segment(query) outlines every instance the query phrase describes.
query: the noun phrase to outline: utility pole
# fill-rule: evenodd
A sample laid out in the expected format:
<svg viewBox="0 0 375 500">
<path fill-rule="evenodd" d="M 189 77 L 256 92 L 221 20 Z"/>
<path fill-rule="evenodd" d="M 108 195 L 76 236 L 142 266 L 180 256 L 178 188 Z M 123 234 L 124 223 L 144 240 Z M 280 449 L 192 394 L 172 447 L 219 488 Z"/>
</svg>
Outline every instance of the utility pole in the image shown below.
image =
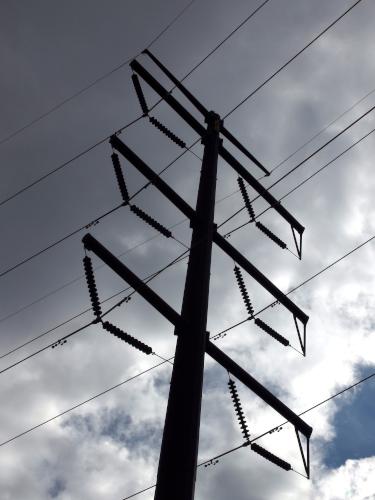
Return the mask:
<svg viewBox="0 0 375 500">
<path fill-rule="evenodd" d="M 203 138 L 204 152 L 196 208 L 196 219 L 193 224 L 190 255 L 186 277 L 181 314 L 182 325 L 176 328 L 177 342 L 159 463 L 155 500 L 175 499 L 190 500 L 194 497 L 194 493 L 198 448 L 206 334 L 206 330 L 214 221 L 215 194 L 219 143 L 220 117 L 214 113 L 209 113 L 207 120 L 207 132 Z"/>
<path fill-rule="evenodd" d="M 298 254 L 301 259 L 303 226 L 257 181 L 223 145 L 220 135 L 224 137 L 268 175 L 267 170 L 225 127 L 218 114 L 206 109 L 150 52 L 145 52 L 152 60 L 203 115 L 206 124 L 206 128 L 185 108 L 136 60 L 132 61 L 131 67 L 189 125 L 201 136 L 204 149 L 196 206 L 195 210 L 187 203 L 158 175 L 120 139 L 115 135 L 110 138 L 111 146 L 130 162 L 134 167 L 189 219 L 192 230 L 190 253 L 180 314 L 176 311 L 89 233 L 83 239 L 85 249 L 93 252 L 136 291 L 173 324 L 177 342 L 158 469 L 155 500 L 193 500 L 194 496 L 199 439 L 200 418 L 205 354 L 210 356 L 294 426 L 306 473 L 309 478 L 309 439 L 313 429 L 234 361 L 209 340 L 207 321 L 212 248 L 213 242 L 242 268 L 292 314 L 303 354 L 306 355 L 306 325 L 309 317 L 218 232 L 214 220 L 217 167 L 219 155 L 240 175 L 239 180 L 240 190 L 253 222 L 254 212 L 246 192 L 244 180 L 262 196 L 279 215 L 290 224 Z M 103 321 L 90 258 L 86 256 L 84 260 L 87 280 L 96 321 L 101 322 L 104 329 L 147 354 L 152 352 L 151 348 L 108 322 Z M 130 210 L 167 237 L 171 237 L 171 232 L 130 202 L 117 153 L 113 153 L 112 159 L 124 206 L 130 206 Z M 265 332 L 285 346 L 290 343 L 263 321 L 253 316 L 253 309 L 239 268 L 235 266 L 235 274 L 251 320 Z M 181 147 L 186 147 L 182 141 L 155 118 L 150 116 L 146 101 L 137 75 L 133 74 L 132 79 L 144 116 L 149 116 L 149 121 Z M 285 470 L 291 470 L 291 465 L 249 440 L 249 432 L 244 430 L 245 441 L 244 445 Z M 260 222 L 257 227 L 281 248 L 286 248 L 285 244 Z M 230 385 L 243 430 L 246 426 L 234 384 L 231 379 Z M 306 453 L 304 451 L 300 433 L 306 438 Z"/>
</svg>

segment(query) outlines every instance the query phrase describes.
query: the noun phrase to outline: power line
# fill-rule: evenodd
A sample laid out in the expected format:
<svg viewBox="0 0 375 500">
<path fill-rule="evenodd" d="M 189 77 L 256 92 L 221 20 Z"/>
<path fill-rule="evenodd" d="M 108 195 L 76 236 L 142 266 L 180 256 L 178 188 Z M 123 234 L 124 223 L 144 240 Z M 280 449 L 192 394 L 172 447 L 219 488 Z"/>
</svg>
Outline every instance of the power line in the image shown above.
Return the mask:
<svg viewBox="0 0 375 500">
<path fill-rule="evenodd" d="M 49 110 L 41 114 L 26 124 L 0 140 L 0 146 L 30 127 L 34 125 L 59 109 L 69 102 L 78 97 L 99 83 L 124 67 L 133 59 L 140 56 L 143 52 L 139 52 L 125 60 L 108 72 L 99 77 L 89 84 L 70 96 L 66 98 L 50 108 Z M 266 0 L 250 14 L 235 28 L 215 47 L 196 65 L 187 73 L 181 81 L 185 80 L 189 76 L 215 52 L 230 38 L 252 18 L 269 0 Z M 182 9 L 178 15 L 174 17 L 170 23 L 145 47 L 147 49 L 151 48 L 156 42 L 185 12 L 196 0 L 192 0 Z"/>
<path fill-rule="evenodd" d="M 375 105 L 369 109 L 353 121 L 347 126 L 339 132 L 333 137 L 327 141 L 321 146 L 289 170 L 272 184 L 266 188 L 268 191 L 279 183 L 311 159 L 334 141 L 351 128 L 373 111 L 375 109 Z M 238 214 L 246 208 L 243 206 L 233 214 L 222 222 L 218 227 L 219 228 L 228 222 Z M 261 196 L 258 195 L 250 201 L 254 202 Z"/>
<path fill-rule="evenodd" d="M 25 186 L 6 198 L 0 201 L 0 207 L 18 196 L 41 182 L 52 175 L 73 163 L 75 161 L 105 142 L 109 140 L 110 136 L 106 136 L 91 146 L 87 148 L 70 159 L 61 164 L 52 170 L 48 172 L 29 184 Z M 140 116 L 125 125 L 122 129 L 123 130 L 131 126 L 143 118 Z"/>
<path fill-rule="evenodd" d="M 105 394 L 149 372 L 154 369 L 166 364 L 170 360 L 165 360 L 127 379 L 93 396 L 58 414 L 44 421 L 9 439 L 5 441 L 0 443 L 0 446 L 3 446 L 27 434 L 36 429 L 41 427 L 54 420 L 64 415 Z"/>
<path fill-rule="evenodd" d="M 15 270 L 21 266 L 25 264 L 49 250 L 60 244 L 73 236 L 77 234 L 84 229 L 90 224 L 95 221 L 98 221 L 109 215 L 113 213 L 123 206 L 122 203 L 103 214 L 93 221 L 88 224 L 82 226 L 49 245 L 26 258 L 16 264 L 5 270 L 0 273 L 0 278 Z"/>
<path fill-rule="evenodd" d="M 287 197 L 306 183 L 320 173 L 329 166 L 331 165 L 338 159 L 344 155 L 368 137 L 375 132 L 375 128 L 374 128 L 352 144 L 347 148 L 317 170 L 312 174 L 299 183 L 290 190 L 279 199 L 280 202 Z M 232 234 L 238 230 L 252 222 L 253 221 L 248 221 L 238 226 L 227 233 L 227 237 Z M 268 211 L 272 207 L 268 207 L 265 209 L 256 216 L 254 220 L 258 218 Z"/>
<path fill-rule="evenodd" d="M 277 70 L 247 96 L 238 104 L 223 117 L 226 118 L 229 116 L 241 106 L 257 92 L 262 88 L 276 76 L 286 67 L 305 51 L 336 24 L 353 9 L 357 5 L 363 0 L 357 0 L 353 5 L 349 7 L 346 11 L 337 18 L 316 36 L 306 45 L 300 50 Z"/>
<path fill-rule="evenodd" d="M 99 83 L 124 67 L 133 59 L 141 54 L 141 52 L 130 57 L 106 73 L 102 75 L 78 91 L 51 107 L 50 109 L 43 113 L 5 137 L 0 140 L 0 146 L 42 120 L 62 107 L 66 104 L 75 99 Z M 195 1 L 196 0 L 191 0 L 167 25 L 159 34 L 155 36 L 147 46 L 149 48 L 176 22 Z"/>
<path fill-rule="evenodd" d="M 72 163 L 77 159 L 86 154 L 109 139 L 110 135 L 107 136 L 69 160 L 60 165 L 54 169 L 8 197 L 0 202 L 0 207 L 6 203 L 37 184 L 46 178 Z M 277 70 L 277 72 L 265 81 L 246 98 L 246 100 L 239 104 L 229 112 L 226 116 L 230 115 L 259 90 L 264 86 L 275 76 L 283 70 L 291 61 L 291 60 Z M 116 134 L 121 134 L 124 130 L 143 118 L 143 114 L 125 125 L 116 132 Z M 345 12 L 328 27 L 324 30 L 326 32 L 356 5 L 363 0 L 358 0 L 349 10 Z M 183 81 L 197 68 L 203 63 L 203 60 L 195 66 L 181 81 Z M 306 46 L 298 52 L 294 57 L 295 58 L 306 50 L 307 46 Z M 150 108 L 153 109 L 163 100 L 161 98 Z M 211 56 L 221 44 L 222 45 L 221 41 L 210 53 Z M 194 146 L 199 140 L 195 141 L 188 149 Z M 315 38 L 317 39 L 324 34 L 322 32 Z M 238 28 L 232 31 L 232 35 L 236 32 Z M 311 45 L 316 40 L 312 40 L 309 45 Z M 180 156 L 180 157 L 184 155 L 186 151 L 184 151 Z M 252 17 L 252 13 L 248 18 Z M 208 56 L 203 59 L 206 60 Z M 230 37 L 226 37 L 227 40 Z"/>
<path fill-rule="evenodd" d="M 108 140 L 112 134 L 110 134 L 67 161 L 61 164 L 57 167 L 11 195 L 0 202 L 0 207 L 13 199 L 27 190 L 31 188 L 50 176 L 55 173 L 66 167 L 92 150 Z M 182 78 L 181 83 L 189 76 L 204 62 L 226 41 L 235 33 L 262 7 L 270 0 L 266 0 L 263 4 L 254 11 L 221 42 L 216 46 L 196 65 Z M 125 130 L 136 123 L 143 118 L 143 114 L 120 128 L 116 132 L 116 134 L 120 134 Z M 40 117 L 28 125 L 20 129 L 11 136 L 9 136 L 2 141 L 4 142 L 31 125 L 35 123 L 44 117 L 42 114 Z M 98 80 L 85 89 L 81 91 L 76 95 L 63 102 L 66 103 L 100 81 Z M 130 62 L 133 58 L 128 59 L 110 73 L 111 74 Z M 153 110 L 158 104 L 162 102 L 160 98 L 149 110 Z M 156 40 L 155 38 L 146 48 L 148 49 Z M 190 2 L 183 12 L 190 6 L 193 2 Z M 62 105 L 61 103 L 54 108 L 56 109 Z M 183 156 L 186 151 L 184 151 L 179 157 Z M 104 76 L 100 79 L 106 78 L 109 74 Z M 0 146 L 2 143 L 0 140 Z"/>
<path fill-rule="evenodd" d="M 254 438 L 250 440 L 250 443 L 245 442 L 222 453 L 208 459 L 200 463 L 197 467 L 200 467 L 222 457 L 230 454 L 241 449 L 258 440 L 271 432 L 284 425 L 288 423 L 288 421 L 284 421 L 283 423 L 273 428 L 268 430 Z M 366 381 L 367 381 L 375 376 L 375 372 L 364 378 L 358 381 L 352 385 L 347 387 L 341 391 L 337 393 L 307 409 L 297 415 L 299 416 L 303 415 L 324 404 L 339 396 Z M 123 498 L 122 500 L 128 500 L 135 497 L 142 493 L 152 489 L 157 485 L 154 484 L 136 492 L 128 496 Z"/>
<path fill-rule="evenodd" d="M 323 133 L 343 117 L 351 111 L 371 95 L 375 92 L 375 88 L 367 93 L 358 100 L 353 103 L 350 107 L 346 109 L 335 118 L 322 128 L 305 142 L 280 162 L 275 165 L 271 170 L 271 173 L 278 169 L 285 163 L 299 152 Z"/>
<path fill-rule="evenodd" d="M 262 8 L 271 0 L 265 0 L 253 11 L 235 28 L 217 45 L 198 63 L 179 81 L 182 82 L 186 79 L 199 67 L 212 55 L 242 27 Z"/>
</svg>

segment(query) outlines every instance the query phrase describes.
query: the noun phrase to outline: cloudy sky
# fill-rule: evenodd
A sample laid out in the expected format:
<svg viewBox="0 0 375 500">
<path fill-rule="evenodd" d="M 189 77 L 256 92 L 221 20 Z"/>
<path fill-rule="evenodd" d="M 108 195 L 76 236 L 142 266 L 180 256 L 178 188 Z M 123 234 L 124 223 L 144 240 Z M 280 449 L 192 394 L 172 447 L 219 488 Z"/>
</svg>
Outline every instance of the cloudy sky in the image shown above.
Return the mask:
<svg viewBox="0 0 375 500">
<path fill-rule="evenodd" d="M 12 134 L 141 51 L 184 9 L 188 2 L 164 0 L 52 2 L 0 2 L 1 111 L 0 140 L 1 175 L 0 202 L 108 136 L 140 115 L 127 64 L 20 133 Z M 0 371 L 93 320 L 90 312 L 66 322 L 89 307 L 87 287 L 83 278 L 81 231 L 24 264 L 19 263 L 122 203 L 111 165 L 109 141 L 105 141 L 64 168 L 0 206 L 1 251 Z M 154 484 L 172 365 L 166 363 L 25 435 L 0 446 L 0 499 L 121 499 Z M 307 142 L 316 137 L 261 182 L 269 186 L 375 104 L 375 78 L 373 22 L 375 7 L 371 0 L 362 0 L 353 10 L 262 89 L 225 120 L 226 126 L 271 170 Z M 216 343 L 298 414 L 375 371 L 374 330 L 375 293 L 374 246 L 371 242 L 289 296 L 309 315 L 307 357 L 279 344 L 247 321 Z M 94 325 L 54 349 L 49 348 L 1 374 L 0 444 L 151 367 L 174 354 L 173 327 L 136 294 L 129 303 L 111 313 L 109 320 L 151 346 L 156 354 L 147 357 Z M 245 448 L 221 458 L 217 464 L 198 468 L 195 498 L 224 500 L 375 499 L 374 378 L 356 388 L 304 415 L 306 422 L 313 427 L 310 482 L 293 471 L 285 472 Z M 374 135 L 369 136 L 286 198 L 282 204 L 305 226 L 303 261 L 276 246 L 251 224 L 231 234 L 230 242 L 286 293 L 375 234 L 373 161 L 375 150 Z M 184 81 L 206 106 L 224 116 L 354 2 L 345 0 L 272 0 Z M 178 256 L 190 242 L 190 228 L 183 215 L 150 186 L 134 202 L 171 230 L 176 240 L 166 239 L 123 207 L 88 230 L 142 278 L 153 273 Z M 263 2 L 195 0 L 178 20 L 152 45 L 152 50 L 180 79 Z M 243 443 L 228 391 L 226 371 L 206 358 L 199 455 L 200 462 Z M 211 336 L 247 317 L 233 274 L 233 261 L 214 247 L 208 325 Z M 270 191 L 279 199 L 375 127 L 372 112 Z M 119 136 L 158 172 L 182 151 L 143 119 Z M 193 207 L 201 164 L 195 155 L 186 152 L 163 176 Z M 253 438 L 280 424 L 284 420 L 238 382 L 238 390 Z M 234 171 L 221 160 L 218 171 L 216 222 L 221 222 L 243 206 Z M 258 443 L 292 464 L 294 471 L 304 471 L 292 427 L 285 424 L 279 432 L 266 435 Z M 186 259 L 152 280 L 152 287 L 179 312 L 186 269 Z M 259 316 L 299 347 L 290 313 L 279 305 Z M 198 136 L 163 103 L 151 113 L 190 145 Z M 101 266 L 96 275 L 100 299 L 106 299 L 127 286 L 107 268 Z M 287 223 L 271 209 L 259 218 L 294 250 L 292 235 Z M 256 311 L 271 303 L 272 297 L 244 272 L 245 280 Z M 131 194 L 144 185 L 144 180 L 126 160 L 122 163 Z M 221 228 L 222 235 L 249 220 L 244 211 Z M 170 84 L 143 55 L 138 59 L 170 88 Z M 254 176 L 262 176 L 257 167 L 236 152 L 237 156 Z M 13 353 L 8 352 L 51 329 L 55 330 Z M 154 103 L 158 97 L 144 85 L 147 102 Z M 259 214 L 268 204 L 257 199 L 253 209 Z M 135 498 L 153 499 L 153 489 Z M 104 311 L 125 294 L 103 304 Z M 193 150 L 200 157 L 203 148 L 198 144 Z M 93 256 L 95 268 L 102 264 Z"/>
</svg>

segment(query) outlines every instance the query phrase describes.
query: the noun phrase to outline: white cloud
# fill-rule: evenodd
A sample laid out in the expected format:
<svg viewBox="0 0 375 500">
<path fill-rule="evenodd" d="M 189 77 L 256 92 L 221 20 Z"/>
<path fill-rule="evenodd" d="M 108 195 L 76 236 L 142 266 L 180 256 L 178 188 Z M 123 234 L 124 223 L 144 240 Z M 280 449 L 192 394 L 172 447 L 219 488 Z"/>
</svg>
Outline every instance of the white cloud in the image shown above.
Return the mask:
<svg viewBox="0 0 375 500">
<path fill-rule="evenodd" d="M 343 466 L 333 470 L 327 470 L 323 472 L 323 477 L 316 481 L 315 486 L 315 497 L 324 500 L 373 500 L 375 497 L 375 457 L 370 457 L 357 460 L 347 460 Z"/>
</svg>

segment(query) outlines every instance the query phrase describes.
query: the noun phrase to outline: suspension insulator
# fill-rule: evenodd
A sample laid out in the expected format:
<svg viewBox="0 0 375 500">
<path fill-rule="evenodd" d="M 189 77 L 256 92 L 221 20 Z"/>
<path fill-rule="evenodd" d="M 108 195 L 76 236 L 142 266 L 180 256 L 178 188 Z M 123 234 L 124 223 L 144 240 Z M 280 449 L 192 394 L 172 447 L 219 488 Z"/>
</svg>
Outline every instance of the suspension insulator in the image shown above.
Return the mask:
<svg viewBox="0 0 375 500">
<path fill-rule="evenodd" d="M 86 255 L 83 260 L 85 275 L 88 288 L 93 311 L 96 317 L 100 318 L 102 313 L 99 299 L 96 285 L 91 258 Z"/>
<path fill-rule="evenodd" d="M 245 441 L 250 442 L 250 435 L 246 421 L 246 420 L 238 394 L 234 380 L 229 379 L 228 384 L 229 389 L 235 410 L 239 423 L 241 431 L 244 437 Z"/>
<path fill-rule="evenodd" d="M 254 313 L 254 310 L 245 285 L 240 268 L 237 266 L 234 267 L 234 272 L 244 303 L 250 317 L 253 317 Z"/>
<path fill-rule="evenodd" d="M 109 332 L 122 340 L 137 349 L 147 354 L 152 354 L 152 348 L 137 339 L 125 332 L 120 329 L 114 325 L 106 321 L 102 324 L 103 328 Z"/>
<path fill-rule="evenodd" d="M 134 72 L 132 75 L 132 80 L 142 111 L 144 115 L 148 115 L 148 108 L 143 91 L 141 87 L 141 85 L 137 75 Z"/>
<path fill-rule="evenodd" d="M 238 177 L 237 180 L 244 202 L 246 208 L 249 214 L 250 220 L 252 223 L 255 219 L 255 215 L 253 207 L 248 195 L 243 179 L 240 177 Z"/>
<path fill-rule="evenodd" d="M 254 322 L 257 326 L 274 338 L 276 340 L 285 346 L 289 346 L 289 341 L 284 337 L 277 332 L 271 327 L 258 318 L 256 318 Z"/>
<path fill-rule="evenodd" d="M 265 226 L 260 222 L 256 222 L 256 226 L 273 241 L 279 246 L 283 249 L 284 249 L 288 246 L 272 232 Z"/>
<path fill-rule="evenodd" d="M 291 465 L 285 461 L 270 452 L 262 447 L 255 443 L 251 443 L 251 448 L 252 450 L 271 462 L 278 466 L 287 471 L 291 470 Z"/>
<path fill-rule="evenodd" d="M 130 210 L 134 213 L 140 218 L 155 229 L 165 236 L 165 237 L 169 238 L 173 235 L 172 234 L 168 229 L 163 226 L 150 216 L 147 214 L 145 212 L 135 205 L 131 205 Z"/>
<path fill-rule="evenodd" d="M 186 148 L 186 143 L 183 141 L 172 132 L 168 129 L 159 121 L 155 118 L 150 116 L 149 121 L 158 129 L 163 133 L 171 140 L 175 143 L 180 147 L 184 149 Z"/>
<path fill-rule="evenodd" d="M 112 161 L 115 172 L 116 177 L 118 184 L 124 203 L 128 204 L 129 200 L 129 195 L 128 191 L 123 174 L 121 166 L 118 155 L 114 152 L 111 156 Z"/>
</svg>

